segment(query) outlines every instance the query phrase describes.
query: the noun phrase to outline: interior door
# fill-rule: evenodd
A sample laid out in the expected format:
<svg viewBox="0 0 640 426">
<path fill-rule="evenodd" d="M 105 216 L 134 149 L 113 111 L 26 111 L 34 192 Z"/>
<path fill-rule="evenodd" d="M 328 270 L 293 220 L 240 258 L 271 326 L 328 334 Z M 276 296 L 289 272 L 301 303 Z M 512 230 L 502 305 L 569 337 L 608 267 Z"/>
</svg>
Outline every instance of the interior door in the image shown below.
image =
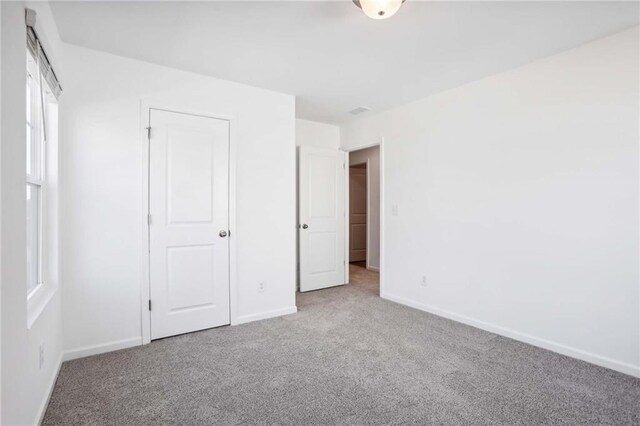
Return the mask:
<svg viewBox="0 0 640 426">
<path fill-rule="evenodd" d="M 168 111 L 151 109 L 149 120 L 150 131 L 149 144 L 149 209 L 151 338 L 154 339 L 224 325 L 230 323 L 229 297 L 229 169 L 229 121 Z"/>
<path fill-rule="evenodd" d="M 345 154 L 339 150 L 330 150 L 307 147 L 300 147 L 299 156 L 299 205 L 300 277 L 300 292 L 309 291 L 344 284 L 346 263 L 345 251 Z"/>
<path fill-rule="evenodd" d="M 361 166 L 352 166 L 349 170 L 350 179 L 349 192 L 349 250 L 349 262 L 362 261 L 366 261 L 367 253 L 367 172 L 366 163 Z"/>
</svg>

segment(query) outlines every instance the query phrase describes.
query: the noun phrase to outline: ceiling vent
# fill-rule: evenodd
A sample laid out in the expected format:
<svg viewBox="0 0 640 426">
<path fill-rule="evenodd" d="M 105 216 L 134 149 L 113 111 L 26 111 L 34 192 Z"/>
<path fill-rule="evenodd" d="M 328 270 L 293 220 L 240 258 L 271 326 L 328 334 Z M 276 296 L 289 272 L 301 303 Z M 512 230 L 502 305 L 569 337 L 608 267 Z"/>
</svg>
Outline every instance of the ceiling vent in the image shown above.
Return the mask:
<svg viewBox="0 0 640 426">
<path fill-rule="evenodd" d="M 348 114 L 357 115 L 370 111 L 371 109 L 367 107 L 361 107 L 363 106 L 359 107 L 358 107 L 348 112 L 350 113 Z"/>
</svg>

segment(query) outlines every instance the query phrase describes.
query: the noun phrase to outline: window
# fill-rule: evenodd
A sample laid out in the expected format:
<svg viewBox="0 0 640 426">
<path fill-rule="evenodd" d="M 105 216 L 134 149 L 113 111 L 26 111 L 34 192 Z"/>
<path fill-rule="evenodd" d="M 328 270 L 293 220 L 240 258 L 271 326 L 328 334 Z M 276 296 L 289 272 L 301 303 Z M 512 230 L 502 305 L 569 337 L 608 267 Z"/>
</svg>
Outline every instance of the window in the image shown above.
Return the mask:
<svg viewBox="0 0 640 426">
<path fill-rule="evenodd" d="M 43 281 L 42 260 L 42 239 L 43 194 L 46 190 L 45 177 L 45 151 L 44 147 L 46 103 L 40 89 L 38 67 L 31 54 L 27 52 L 26 123 L 26 205 L 27 227 L 27 295 L 33 294 Z"/>
<path fill-rule="evenodd" d="M 42 74 L 42 68 L 35 59 L 33 54 L 28 49 L 27 53 L 26 106 L 26 222 L 27 250 L 26 254 L 27 264 L 27 297 L 30 298 L 42 285 L 45 280 L 45 271 L 47 263 L 47 252 L 45 244 L 49 235 L 47 231 L 47 218 L 51 215 L 47 187 L 52 174 L 48 171 L 48 154 L 55 154 L 56 136 L 57 128 L 57 102 L 48 82 Z"/>
<path fill-rule="evenodd" d="M 25 143 L 25 182 L 26 270 L 27 328 L 31 328 L 53 298 L 58 286 L 59 257 L 58 242 L 58 112 L 58 99 L 62 92 L 62 88 L 52 67 L 48 57 L 34 28 L 30 26 L 36 13 L 27 9 L 25 14 L 27 26 L 26 31 L 27 46 L 26 57 L 26 101 L 25 122 L 26 126 Z"/>
</svg>

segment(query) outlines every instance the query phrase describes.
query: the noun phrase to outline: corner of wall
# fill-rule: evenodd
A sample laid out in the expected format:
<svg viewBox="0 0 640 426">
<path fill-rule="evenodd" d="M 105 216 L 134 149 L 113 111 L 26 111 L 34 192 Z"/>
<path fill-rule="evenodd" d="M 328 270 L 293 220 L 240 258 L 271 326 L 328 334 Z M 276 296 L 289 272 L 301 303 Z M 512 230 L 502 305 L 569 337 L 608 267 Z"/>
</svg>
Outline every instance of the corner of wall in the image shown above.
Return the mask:
<svg viewBox="0 0 640 426">
<path fill-rule="evenodd" d="M 50 378 L 49 378 L 47 387 L 48 391 L 47 391 L 43 400 L 41 404 L 36 417 L 38 426 L 44 419 L 50 400 L 54 390 L 55 386 L 63 361 L 63 354 L 61 353 L 56 362 Z"/>
</svg>

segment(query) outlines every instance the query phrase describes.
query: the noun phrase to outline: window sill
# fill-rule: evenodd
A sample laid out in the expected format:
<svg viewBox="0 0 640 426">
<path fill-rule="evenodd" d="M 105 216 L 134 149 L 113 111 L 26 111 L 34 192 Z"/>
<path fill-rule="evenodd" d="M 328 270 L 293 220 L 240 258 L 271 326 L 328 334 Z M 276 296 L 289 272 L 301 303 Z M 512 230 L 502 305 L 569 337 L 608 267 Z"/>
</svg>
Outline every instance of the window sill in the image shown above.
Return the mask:
<svg viewBox="0 0 640 426">
<path fill-rule="evenodd" d="M 27 328 L 30 330 L 50 302 L 55 294 L 56 290 L 55 286 L 48 284 L 42 284 L 28 297 L 27 304 Z"/>
</svg>

